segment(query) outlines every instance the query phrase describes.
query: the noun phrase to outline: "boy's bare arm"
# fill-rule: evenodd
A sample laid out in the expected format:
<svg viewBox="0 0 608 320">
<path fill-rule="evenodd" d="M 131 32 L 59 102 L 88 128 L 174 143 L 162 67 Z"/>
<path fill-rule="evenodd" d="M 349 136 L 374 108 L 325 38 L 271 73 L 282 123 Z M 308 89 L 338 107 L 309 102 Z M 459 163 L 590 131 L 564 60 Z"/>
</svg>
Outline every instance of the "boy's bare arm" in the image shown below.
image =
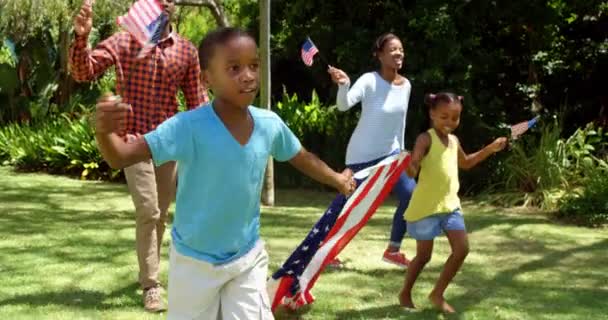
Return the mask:
<svg viewBox="0 0 608 320">
<path fill-rule="evenodd" d="M 343 194 L 348 195 L 354 191 L 356 185 L 354 180 L 352 171 L 349 169 L 344 170 L 342 173 L 338 173 L 333 170 L 324 162 L 315 155 L 311 153 L 302 147 L 302 149 L 289 161 L 295 168 L 317 181 L 335 188 Z"/>
<path fill-rule="evenodd" d="M 122 103 L 114 96 L 107 94 L 102 97 L 99 101 L 96 108 L 95 132 L 98 147 L 103 157 L 113 169 L 120 169 L 151 158 L 151 154 L 148 146 L 145 140 L 141 135 L 131 141 L 125 142 L 123 138 L 119 137 L 116 133 L 124 130 L 126 123 L 126 115 L 131 109 L 129 105 Z"/>
</svg>

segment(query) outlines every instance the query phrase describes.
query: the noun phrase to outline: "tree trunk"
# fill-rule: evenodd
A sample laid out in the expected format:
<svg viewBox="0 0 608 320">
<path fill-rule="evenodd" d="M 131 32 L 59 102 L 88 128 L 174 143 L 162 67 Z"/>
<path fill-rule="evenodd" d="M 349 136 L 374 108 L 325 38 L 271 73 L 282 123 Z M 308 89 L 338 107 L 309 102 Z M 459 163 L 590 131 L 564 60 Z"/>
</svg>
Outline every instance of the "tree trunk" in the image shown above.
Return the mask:
<svg viewBox="0 0 608 320">
<path fill-rule="evenodd" d="M 72 89 L 73 81 L 69 73 L 69 48 L 70 44 L 69 25 L 63 21 L 60 24 L 61 29 L 59 37 L 59 44 L 58 48 L 59 58 L 58 89 L 57 96 L 57 104 L 60 108 L 64 108 L 68 104 Z"/>
<path fill-rule="evenodd" d="M 539 82 L 539 78 L 536 65 L 532 57 L 538 50 L 538 45 L 537 44 L 541 43 L 541 36 L 535 27 L 529 27 L 528 32 L 528 39 L 530 55 L 529 59 L 528 72 L 528 85 L 534 86 L 536 89 L 533 96 L 530 108 L 532 112 L 537 113 L 541 111 L 543 107 L 542 103 L 540 99 L 540 86 L 543 85 Z"/>
<path fill-rule="evenodd" d="M 266 107 L 267 109 L 271 109 L 271 88 L 270 55 L 270 0 L 259 0 L 260 20 L 260 42 L 261 64 L 261 80 L 260 101 L 261 107 Z M 273 206 L 274 204 L 274 177 L 273 158 L 269 158 L 265 174 L 261 200 L 264 205 Z"/>
<path fill-rule="evenodd" d="M 226 27 L 230 26 L 229 19 L 225 14 L 220 0 L 177 0 L 175 5 L 190 6 L 194 6 L 205 7 L 209 9 L 214 17 L 218 26 L 222 27 Z"/>
<path fill-rule="evenodd" d="M 32 96 L 32 91 L 29 85 L 28 80 L 30 72 L 31 65 L 31 61 L 30 54 L 26 46 L 23 46 L 19 53 L 19 56 L 17 66 L 18 76 L 20 84 L 20 95 L 28 98 Z"/>
</svg>

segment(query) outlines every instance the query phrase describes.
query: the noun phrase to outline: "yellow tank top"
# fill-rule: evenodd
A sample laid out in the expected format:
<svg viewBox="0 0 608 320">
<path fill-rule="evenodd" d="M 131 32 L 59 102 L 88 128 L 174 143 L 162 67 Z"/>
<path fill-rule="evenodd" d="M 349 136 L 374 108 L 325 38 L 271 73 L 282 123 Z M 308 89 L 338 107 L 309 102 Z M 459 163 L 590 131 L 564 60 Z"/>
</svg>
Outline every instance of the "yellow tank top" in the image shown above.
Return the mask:
<svg viewBox="0 0 608 320">
<path fill-rule="evenodd" d="M 434 129 L 430 129 L 428 133 L 431 139 L 431 144 L 427 154 L 420 163 L 420 172 L 417 186 L 415 188 L 410 202 L 405 214 L 405 220 L 414 222 L 434 214 L 451 212 L 460 208 L 460 200 L 458 196 L 459 187 L 458 164 L 458 139 L 452 135 L 447 136 L 449 142 L 447 148 L 441 141 Z"/>
</svg>

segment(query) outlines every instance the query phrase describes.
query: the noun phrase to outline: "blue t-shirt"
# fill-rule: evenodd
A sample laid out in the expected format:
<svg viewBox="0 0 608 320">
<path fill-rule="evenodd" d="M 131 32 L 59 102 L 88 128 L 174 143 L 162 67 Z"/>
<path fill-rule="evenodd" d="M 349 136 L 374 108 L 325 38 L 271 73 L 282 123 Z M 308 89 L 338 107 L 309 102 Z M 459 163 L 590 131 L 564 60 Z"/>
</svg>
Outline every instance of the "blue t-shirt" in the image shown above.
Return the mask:
<svg viewBox="0 0 608 320">
<path fill-rule="evenodd" d="M 241 257 L 251 249 L 259 238 L 260 218 L 260 200 L 263 177 L 268 159 L 271 154 L 277 161 L 287 161 L 294 157 L 301 149 L 300 142 L 278 115 L 269 111 L 250 106 L 249 111 L 255 124 L 250 138 L 246 145 L 241 145 L 232 135 L 215 112 L 211 104 L 186 112 L 180 113 L 164 122 L 155 130 L 145 135 L 145 139 L 150 149 L 154 163 L 158 166 L 168 161 L 177 161 L 178 175 L 178 187 L 176 199 L 176 212 L 172 230 L 173 243 L 177 251 L 181 254 L 215 264 L 222 264 Z"/>
</svg>

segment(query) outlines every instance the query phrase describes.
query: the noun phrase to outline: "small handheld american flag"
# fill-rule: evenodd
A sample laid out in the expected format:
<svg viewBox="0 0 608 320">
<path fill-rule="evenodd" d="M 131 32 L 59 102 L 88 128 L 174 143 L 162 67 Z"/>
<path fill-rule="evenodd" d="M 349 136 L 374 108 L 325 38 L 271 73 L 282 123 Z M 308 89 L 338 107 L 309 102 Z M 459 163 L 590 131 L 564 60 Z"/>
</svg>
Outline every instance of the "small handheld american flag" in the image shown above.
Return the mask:
<svg viewBox="0 0 608 320">
<path fill-rule="evenodd" d="M 312 66 L 313 62 L 314 62 L 313 59 L 314 55 L 318 53 L 319 51 L 315 45 L 310 38 L 307 38 L 305 42 L 303 44 L 301 50 L 301 57 L 304 63 L 308 66 Z"/>
<path fill-rule="evenodd" d="M 517 124 L 511 126 L 511 138 L 514 140 L 518 138 L 524 133 L 531 128 L 535 126 L 538 121 L 539 117 L 538 116 L 528 121 L 521 122 Z"/>
<path fill-rule="evenodd" d="M 117 18 L 117 23 L 139 41 L 143 47 L 137 57 L 138 59 L 143 57 L 150 53 L 153 48 L 157 45 L 166 26 L 169 21 L 168 17 L 164 12 L 161 3 L 157 0 L 137 0 L 130 8 L 127 14 Z"/>
</svg>

